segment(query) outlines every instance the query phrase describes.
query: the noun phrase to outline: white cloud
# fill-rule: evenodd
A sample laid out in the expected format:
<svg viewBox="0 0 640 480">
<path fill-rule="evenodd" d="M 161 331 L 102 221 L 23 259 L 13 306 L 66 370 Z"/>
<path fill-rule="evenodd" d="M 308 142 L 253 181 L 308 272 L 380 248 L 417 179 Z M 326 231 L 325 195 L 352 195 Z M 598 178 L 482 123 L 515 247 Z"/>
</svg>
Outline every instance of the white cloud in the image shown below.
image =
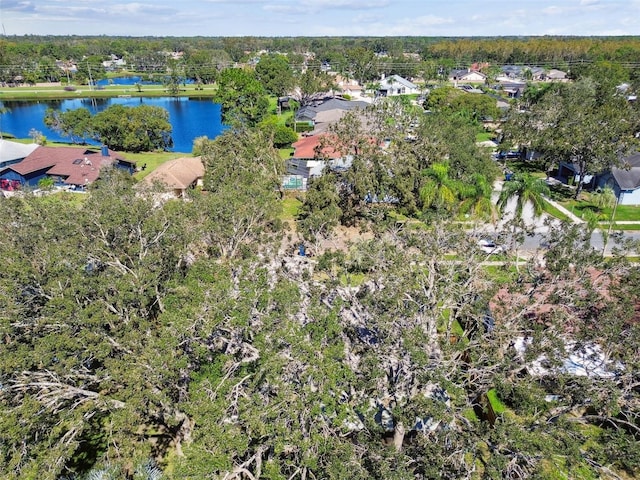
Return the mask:
<svg viewBox="0 0 640 480">
<path fill-rule="evenodd" d="M 265 3 L 264 0 L 203 0 L 207 3 L 222 4 L 261 4 Z"/>
<path fill-rule="evenodd" d="M 9 35 L 40 34 L 189 36 L 194 35 L 230 36 L 247 35 L 383 35 L 493 36 L 498 35 L 606 35 L 614 33 L 622 35 L 640 35 L 640 23 L 636 20 L 640 12 L 640 0 L 466 0 L 202 0 L 113 0 L 113 4 L 104 0 L 0 0 L 4 25 Z"/>
<path fill-rule="evenodd" d="M 368 13 L 362 13 L 357 15 L 352 19 L 353 23 L 359 24 L 362 23 L 373 23 L 381 21 L 385 18 L 383 15 L 371 13 L 367 12 Z"/>
<path fill-rule="evenodd" d="M 37 9 L 33 2 L 20 0 L 3 0 L 1 6 L 2 10 L 7 11 L 33 12 Z"/>
<path fill-rule="evenodd" d="M 318 8 L 338 8 L 353 9 L 357 10 L 362 9 L 381 8 L 390 5 L 390 0 L 302 0 L 300 3 L 304 5 L 312 6 Z"/>
<path fill-rule="evenodd" d="M 308 16 L 309 15 L 316 15 L 329 10 L 341 10 L 364 11 L 375 9 L 380 9 L 390 4 L 389 0 L 300 0 L 300 1 L 289 3 L 268 4 L 263 6 L 263 11 L 273 12 L 282 14 Z"/>
<path fill-rule="evenodd" d="M 559 15 L 565 13 L 565 9 L 554 5 L 543 9 L 542 12 L 547 15 Z"/>
</svg>

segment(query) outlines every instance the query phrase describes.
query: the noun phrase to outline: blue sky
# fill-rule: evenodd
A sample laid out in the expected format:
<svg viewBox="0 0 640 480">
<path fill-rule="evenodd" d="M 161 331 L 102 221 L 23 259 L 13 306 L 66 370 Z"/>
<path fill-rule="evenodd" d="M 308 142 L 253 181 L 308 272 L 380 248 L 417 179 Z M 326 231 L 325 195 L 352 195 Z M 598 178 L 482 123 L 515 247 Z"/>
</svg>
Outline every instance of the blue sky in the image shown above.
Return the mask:
<svg viewBox="0 0 640 480">
<path fill-rule="evenodd" d="M 41 34 L 66 35 L 187 36 L 339 36 L 343 35 L 372 36 L 414 35 L 419 36 L 570 35 L 640 35 L 640 0 L 347 0 L 143 0 L 135 1 L 113 0 L 0 0 L 0 19 L 6 35 Z"/>
</svg>

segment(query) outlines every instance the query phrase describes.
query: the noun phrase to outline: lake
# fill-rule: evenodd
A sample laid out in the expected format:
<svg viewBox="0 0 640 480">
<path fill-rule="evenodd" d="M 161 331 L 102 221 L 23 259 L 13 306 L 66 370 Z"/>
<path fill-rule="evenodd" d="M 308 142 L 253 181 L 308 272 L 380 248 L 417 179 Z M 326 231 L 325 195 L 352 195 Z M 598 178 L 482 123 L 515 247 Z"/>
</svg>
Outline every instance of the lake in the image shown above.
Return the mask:
<svg viewBox="0 0 640 480">
<path fill-rule="evenodd" d="M 30 101 L 8 101 L 0 102 L 0 106 L 8 108 L 9 112 L 0 115 L 0 131 L 11 134 L 18 138 L 28 138 L 31 128 L 39 131 L 50 141 L 57 141 L 68 142 L 68 138 L 63 137 L 46 127 L 43 120 L 47 109 L 51 108 L 62 111 L 72 110 L 83 107 L 88 109 L 93 115 L 113 105 L 121 105 L 133 107 L 141 105 L 158 106 L 166 109 L 169 114 L 169 119 L 173 129 L 172 134 L 174 145 L 171 150 L 176 152 L 191 153 L 194 139 L 201 136 L 206 136 L 211 139 L 215 138 L 226 128 L 221 121 L 221 107 L 210 99 L 179 97 L 125 97 L 92 99 L 88 98 L 56 100 Z"/>
<path fill-rule="evenodd" d="M 101 87 L 105 87 L 110 85 L 133 86 L 137 84 L 144 85 L 162 85 L 162 82 L 155 80 L 145 80 L 140 76 L 131 76 L 127 77 L 115 77 L 107 79 L 101 79 L 94 83 Z M 193 80 L 189 79 L 181 78 L 180 83 L 194 84 Z M 162 76 L 157 76 L 156 74 L 155 78 L 162 78 Z"/>
</svg>

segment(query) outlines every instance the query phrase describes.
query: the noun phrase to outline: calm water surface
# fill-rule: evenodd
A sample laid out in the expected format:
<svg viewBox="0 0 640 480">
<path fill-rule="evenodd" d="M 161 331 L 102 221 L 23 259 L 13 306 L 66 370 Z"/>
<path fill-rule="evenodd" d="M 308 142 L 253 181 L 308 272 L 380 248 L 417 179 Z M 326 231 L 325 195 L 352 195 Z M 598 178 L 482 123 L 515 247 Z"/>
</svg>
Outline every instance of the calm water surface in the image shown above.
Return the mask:
<svg viewBox="0 0 640 480">
<path fill-rule="evenodd" d="M 171 151 L 188 153 L 192 151 L 193 141 L 196 137 L 205 136 L 212 139 L 219 135 L 225 128 L 221 121 L 221 112 L 220 105 L 215 103 L 210 99 L 204 99 L 181 97 L 171 97 L 137 98 L 123 98 L 90 99 L 88 98 L 38 101 L 10 101 L 0 102 L 0 106 L 8 108 L 9 112 L 0 115 L 0 130 L 20 138 L 28 138 L 31 128 L 40 131 L 49 141 L 69 141 L 69 139 L 62 137 L 56 132 L 47 128 L 43 121 L 46 110 L 50 108 L 62 111 L 73 110 L 81 107 L 86 108 L 93 114 L 97 113 L 113 105 L 123 105 L 133 107 L 141 105 L 159 106 L 166 109 L 169 114 L 169 119 L 173 129 L 172 136 L 175 144 Z"/>
</svg>

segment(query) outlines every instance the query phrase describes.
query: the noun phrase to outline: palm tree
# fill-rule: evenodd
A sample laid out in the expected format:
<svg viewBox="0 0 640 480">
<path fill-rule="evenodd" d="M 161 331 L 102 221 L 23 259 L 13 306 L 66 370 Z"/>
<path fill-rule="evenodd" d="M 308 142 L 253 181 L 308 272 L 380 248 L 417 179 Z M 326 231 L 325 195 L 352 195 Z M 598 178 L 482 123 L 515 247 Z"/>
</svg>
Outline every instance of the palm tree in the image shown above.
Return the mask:
<svg viewBox="0 0 640 480">
<path fill-rule="evenodd" d="M 604 217 L 603 209 L 608 208 L 612 208 L 611 215 L 609 221 L 609 225 L 607 230 L 602 229 L 601 234 L 603 238 L 603 244 L 602 255 L 604 256 L 613 227 L 616 208 L 617 208 L 618 200 L 614 190 L 611 186 L 606 186 L 592 195 L 592 203 L 598 208 L 599 212 L 597 213 L 587 210 L 585 213 L 588 226 L 592 231 L 597 228 L 598 224 Z"/>
<path fill-rule="evenodd" d="M 617 199 L 615 192 L 611 186 L 605 186 L 604 188 L 598 191 L 592 195 L 592 201 L 596 207 L 600 210 L 607 208 L 611 208 L 615 206 Z"/>
<path fill-rule="evenodd" d="M 449 165 L 445 163 L 435 163 L 421 173 L 426 177 L 424 183 L 419 192 L 423 207 L 423 211 L 433 208 L 439 210 L 451 211 L 458 201 L 458 186 L 457 182 L 449 177 Z"/>
<path fill-rule="evenodd" d="M 531 204 L 533 208 L 533 214 L 534 218 L 540 217 L 544 210 L 544 196 L 551 194 L 548 185 L 541 179 L 526 173 L 515 175 L 512 180 L 505 182 L 497 203 L 499 209 L 503 214 L 507 205 L 512 198 L 516 198 L 516 204 L 515 204 L 512 242 L 515 247 L 516 241 L 515 237 L 516 223 L 522 222 L 522 217 L 525 205 Z M 519 271 L 518 252 L 516 247 L 515 252 L 516 261 L 515 265 L 517 271 Z"/>
<path fill-rule="evenodd" d="M 548 196 L 550 193 L 549 187 L 544 180 L 533 176 L 527 173 L 515 175 L 511 181 L 505 182 L 498 200 L 497 205 L 500 211 L 504 213 L 507 205 L 512 198 L 516 198 L 516 203 L 514 213 L 514 219 L 521 220 L 525 205 L 531 204 L 533 208 L 533 214 L 535 218 L 540 217 L 544 210 L 544 196 Z"/>
<path fill-rule="evenodd" d="M 477 173 L 472 175 L 471 182 L 460 186 L 459 194 L 462 200 L 460 207 L 461 211 L 468 213 L 476 217 L 485 218 L 490 218 L 492 222 L 496 221 L 495 209 L 491 199 L 492 188 L 486 177 Z"/>
</svg>

